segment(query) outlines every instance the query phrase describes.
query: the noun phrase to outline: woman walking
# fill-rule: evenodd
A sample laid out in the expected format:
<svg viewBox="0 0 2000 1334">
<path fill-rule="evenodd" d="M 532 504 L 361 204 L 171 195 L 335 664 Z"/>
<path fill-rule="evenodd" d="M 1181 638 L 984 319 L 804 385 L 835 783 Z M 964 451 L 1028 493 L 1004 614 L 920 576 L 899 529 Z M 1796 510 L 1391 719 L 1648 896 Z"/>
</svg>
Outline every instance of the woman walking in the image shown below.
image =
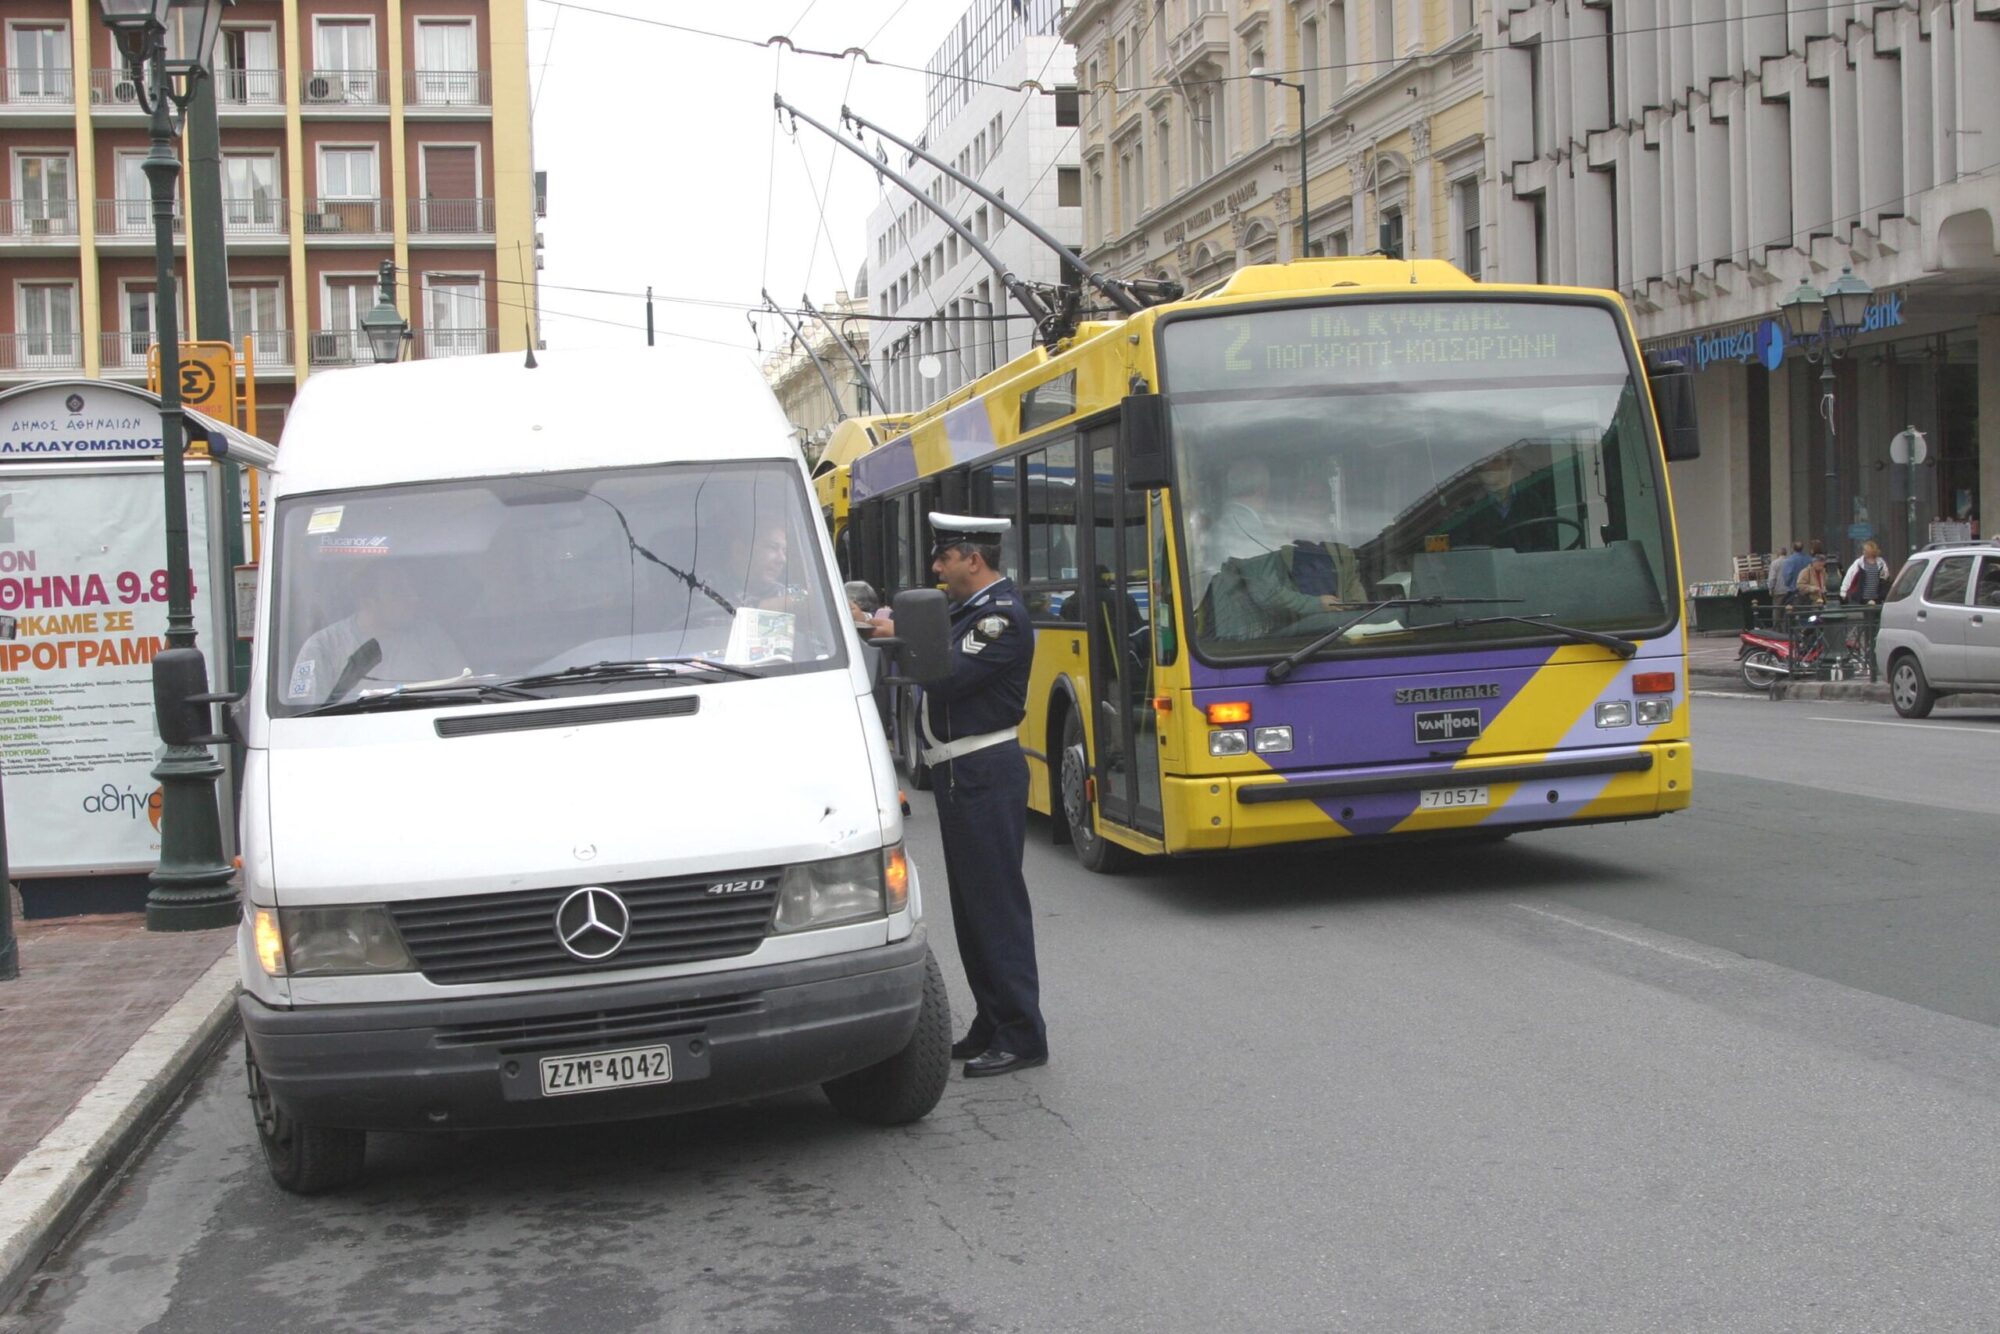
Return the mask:
<svg viewBox="0 0 2000 1334">
<path fill-rule="evenodd" d="M 1840 589 L 1841 600 L 1848 603 L 1878 604 L 1888 583 L 1889 570 L 1878 543 L 1871 539 L 1863 544 L 1862 553 L 1850 566 L 1844 575 Z"/>
</svg>

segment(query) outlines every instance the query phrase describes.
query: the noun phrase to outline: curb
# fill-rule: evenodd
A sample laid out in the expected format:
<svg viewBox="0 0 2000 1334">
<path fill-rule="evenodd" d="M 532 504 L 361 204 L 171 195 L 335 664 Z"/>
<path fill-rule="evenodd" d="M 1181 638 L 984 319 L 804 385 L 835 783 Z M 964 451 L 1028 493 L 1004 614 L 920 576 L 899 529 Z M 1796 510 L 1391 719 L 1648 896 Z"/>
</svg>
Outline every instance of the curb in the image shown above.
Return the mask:
<svg viewBox="0 0 2000 1334">
<path fill-rule="evenodd" d="M 238 973 L 234 941 L 222 957 L 169 1008 L 80 1100 L 75 1108 L 0 1180 L 0 1312 L 5 1310 L 92 1203 L 100 1189 L 120 1168 L 217 1047 L 234 1020 Z"/>
<path fill-rule="evenodd" d="M 1782 702 L 1847 701 L 1869 702 L 1887 705 L 1891 702 L 1888 686 L 1883 683 L 1853 682 L 1781 682 L 1772 686 L 1771 699 Z M 2000 710 L 2000 694 L 1984 693 L 1967 693 L 1941 696 L 1934 706 L 1941 710 Z"/>
</svg>

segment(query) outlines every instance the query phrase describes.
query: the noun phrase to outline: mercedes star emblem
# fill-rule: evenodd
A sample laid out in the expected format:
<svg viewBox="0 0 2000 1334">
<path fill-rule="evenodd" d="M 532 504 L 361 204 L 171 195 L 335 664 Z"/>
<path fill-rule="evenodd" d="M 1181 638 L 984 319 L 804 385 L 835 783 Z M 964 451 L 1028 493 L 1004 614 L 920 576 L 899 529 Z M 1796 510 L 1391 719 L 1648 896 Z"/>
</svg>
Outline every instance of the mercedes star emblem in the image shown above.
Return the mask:
<svg viewBox="0 0 2000 1334">
<path fill-rule="evenodd" d="M 630 912 L 623 900 L 610 890 L 597 886 L 587 886 L 573 891 L 562 900 L 555 914 L 555 928 L 558 941 L 565 950 L 578 959 L 593 962 L 605 959 L 617 952 L 626 941 L 630 928 Z"/>
</svg>

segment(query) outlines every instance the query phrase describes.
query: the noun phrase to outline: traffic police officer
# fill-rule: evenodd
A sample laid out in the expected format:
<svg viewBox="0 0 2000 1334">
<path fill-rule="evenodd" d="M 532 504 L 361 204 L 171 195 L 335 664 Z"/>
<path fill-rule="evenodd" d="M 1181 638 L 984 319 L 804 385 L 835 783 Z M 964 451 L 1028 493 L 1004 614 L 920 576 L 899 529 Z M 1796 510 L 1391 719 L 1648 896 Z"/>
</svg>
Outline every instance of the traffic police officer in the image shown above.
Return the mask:
<svg viewBox="0 0 2000 1334">
<path fill-rule="evenodd" d="M 925 689 L 918 711 L 925 758 L 932 771 L 958 948 L 977 1010 L 969 1031 L 951 1049 L 970 1079 L 1046 1064 L 1049 1052 L 1040 1007 L 1031 907 L 1022 871 L 1028 775 L 1016 731 L 1024 716 L 1034 639 L 1026 607 L 1011 581 L 997 572 L 1000 543 L 1011 522 L 1003 519 L 930 513 L 935 540 L 932 566 L 951 601 L 952 672 L 947 680 Z"/>
</svg>

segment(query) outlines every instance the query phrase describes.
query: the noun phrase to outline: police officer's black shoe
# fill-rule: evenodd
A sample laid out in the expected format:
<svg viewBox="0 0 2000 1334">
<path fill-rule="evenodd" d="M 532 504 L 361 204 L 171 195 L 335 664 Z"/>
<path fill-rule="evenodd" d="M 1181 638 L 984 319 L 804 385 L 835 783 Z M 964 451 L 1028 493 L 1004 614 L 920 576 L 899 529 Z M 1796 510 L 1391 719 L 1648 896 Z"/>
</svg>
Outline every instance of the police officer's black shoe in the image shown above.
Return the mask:
<svg viewBox="0 0 2000 1334">
<path fill-rule="evenodd" d="M 1024 1055 L 998 1048 L 992 1048 L 966 1062 L 963 1072 L 965 1078 L 977 1078 L 993 1076 L 1046 1065 L 1049 1059 L 1046 1052 L 1036 1055 Z"/>
<path fill-rule="evenodd" d="M 956 1041 L 951 1045 L 950 1054 L 952 1060 L 968 1060 L 985 1052 L 990 1045 L 990 1038 L 982 1038 L 970 1034 Z"/>
</svg>

